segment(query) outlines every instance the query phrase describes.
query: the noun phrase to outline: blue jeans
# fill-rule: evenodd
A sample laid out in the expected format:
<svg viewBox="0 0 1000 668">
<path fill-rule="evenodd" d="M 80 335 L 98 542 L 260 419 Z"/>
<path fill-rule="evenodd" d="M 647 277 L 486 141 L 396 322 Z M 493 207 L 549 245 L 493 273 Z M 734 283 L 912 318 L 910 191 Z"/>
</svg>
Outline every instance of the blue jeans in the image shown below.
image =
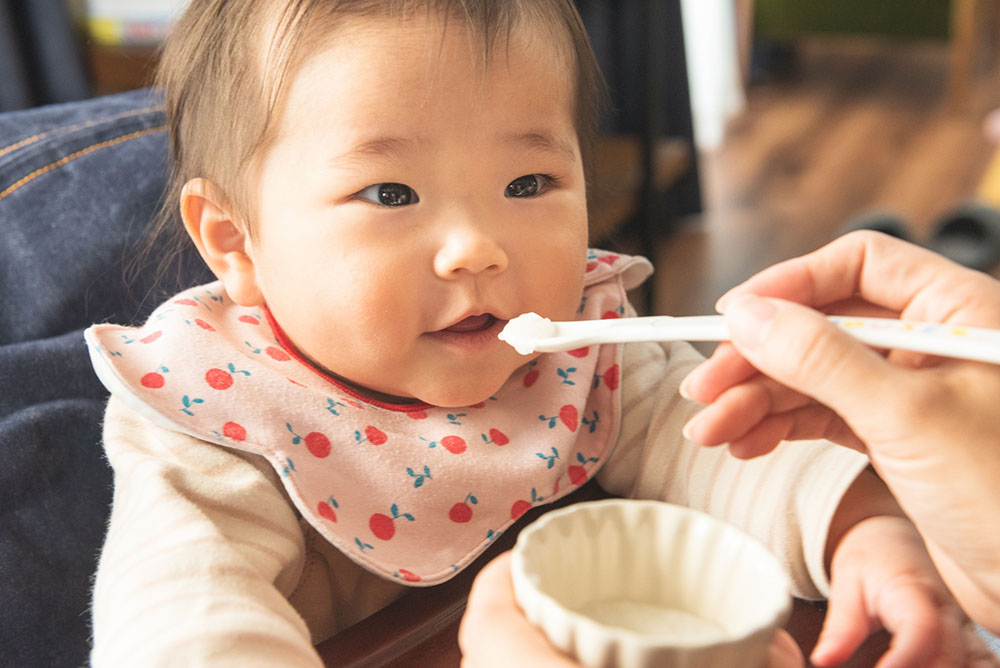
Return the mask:
<svg viewBox="0 0 1000 668">
<path fill-rule="evenodd" d="M 88 662 L 90 588 L 111 502 L 112 477 L 100 444 L 100 427 L 107 394 L 91 370 L 81 330 L 93 322 L 137 323 L 164 297 L 184 287 L 209 280 L 209 274 L 189 251 L 186 271 L 155 287 L 147 270 L 127 284 L 122 274 L 158 207 L 165 183 L 167 152 L 163 113 L 158 99 L 145 91 L 0 115 L 0 603 L 0 666 L 78 666 Z"/>
</svg>

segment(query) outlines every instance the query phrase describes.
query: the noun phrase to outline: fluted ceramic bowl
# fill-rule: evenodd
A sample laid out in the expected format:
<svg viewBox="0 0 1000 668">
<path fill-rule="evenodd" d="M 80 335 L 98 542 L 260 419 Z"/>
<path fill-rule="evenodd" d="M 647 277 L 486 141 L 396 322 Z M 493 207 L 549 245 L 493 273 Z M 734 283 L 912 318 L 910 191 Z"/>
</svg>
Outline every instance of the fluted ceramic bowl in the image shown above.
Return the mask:
<svg viewBox="0 0 1000 668">
<path fill-rule="evenodd" d="M 764 665 L 772 635 L 786 621 L 791 605 L 789 578 L 772 553 L 759 542 L 730 525 L 700 512 L 660 502 L 616 499 L 576 504 L 545 515 L 521 531 L 511 559 L 515 596 L 530 622 L 543 630 L 553 644 L 588 667 L 752 668 Z"/>
</svg>

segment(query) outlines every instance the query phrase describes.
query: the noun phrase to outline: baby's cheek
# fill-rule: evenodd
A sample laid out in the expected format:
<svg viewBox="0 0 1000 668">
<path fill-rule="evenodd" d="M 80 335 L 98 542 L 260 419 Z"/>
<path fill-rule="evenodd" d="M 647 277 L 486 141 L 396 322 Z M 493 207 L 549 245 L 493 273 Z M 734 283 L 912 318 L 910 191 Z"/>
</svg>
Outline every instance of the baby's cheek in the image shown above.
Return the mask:
<svg viewBox="0 0 1000 668">
<path fill-rule="evenodd" d="M 558 276 L 550 277 L 548 284 L 556 288 L 552 291 L 554 296 L 558 295 L 559 303 L 558 307 L 561 319 L 574 319 L 582 307 L 583 287 L 583 278 L 586 264 L 577 262 L 567 262 L 561 270 Z"/>
</svg>

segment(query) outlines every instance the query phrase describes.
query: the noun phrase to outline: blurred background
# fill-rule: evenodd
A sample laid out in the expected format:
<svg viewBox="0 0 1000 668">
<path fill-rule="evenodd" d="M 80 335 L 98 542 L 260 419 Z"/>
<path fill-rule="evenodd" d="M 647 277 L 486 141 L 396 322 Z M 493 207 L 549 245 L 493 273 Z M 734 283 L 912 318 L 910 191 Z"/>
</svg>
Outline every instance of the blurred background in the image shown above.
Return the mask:
<svg viewBox="0 0 1000 668">
<path fill-rule="evenodd" d="M 1000 4 L 995 0 L 760 0 L 735 4 L 738 26 L 745 10 L 743 28 L 737 28 L 746 104 L 728 116 L 721 140 L 698 153 L 704 213 L 677 221 L 668 242 L 656 245 L 655 310 L 676 315 L 710 312 L 716 298 L 728 288 L 769 264 L 816 249 L 862 217 L 875 213 L 902 221 L 911 240 L 939 250 L 968 250 L 984 269 L 997 276 L 1000 242 L 994 210 L 1000 203 L 1000 167 L 994 161 L 998 138 L 995 110 L 1000 104 L 1000 71 L 998 67 Z"/>
<path fill-rule="evenodd" d="M 1000 203 L 1000 168 L 991 165 L 1000 131 L 994 110 L 1000 107 L 1000 0 L 577 0 L 611 90 L 612 105 L 603 122 L 592 205 L 593 243 L 652 256 L 658 269 L 648 291 L 637 298 L 643 310 L 680 315 L 710 312 L 716 298 L 733 285 L 769 264 L 813 249 L 840 234 L 853 218 L 872 211 L 898 218 L 913 241 L 933 245 L 944 221 L 961 205 L 973 201 L 993 206 Z M 185 0 L 0 0 L 0 111 L 65 102 L 148 86 L 160 42 Z M 996 228 L 972 229 L 967 240 L 987 258 L 1000 258 L 1000 223 Z"/>
</svg>

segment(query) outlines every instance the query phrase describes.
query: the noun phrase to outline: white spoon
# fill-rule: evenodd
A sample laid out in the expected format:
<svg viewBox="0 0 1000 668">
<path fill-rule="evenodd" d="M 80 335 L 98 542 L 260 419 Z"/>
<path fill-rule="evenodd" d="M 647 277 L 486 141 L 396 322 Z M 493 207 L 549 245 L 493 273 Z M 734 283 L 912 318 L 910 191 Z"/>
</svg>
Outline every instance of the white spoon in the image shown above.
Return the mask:
<svg viewBox="0 0 1000 668">
<path fill-rule="evenodd" d="M 527 313 L 510 320 L 498 336 L 520 354 L 527 355 L 536 352 L 558 352 L 604 343 L 621 343 L 645 341 L 724 341 L 730 338 L 724 316 L 705 316 L 683 317 L 656 316 L 594 320 L 555 322 L 534 313 Z M 947 324 L 914 322 L 890 319 L 841 316 L 828 316 L 829 320 L 859 340 L 874 347 L 907 350 L 934 355 L 1000 364 L 1000 330 L 964 327 Z"/>
</svg>

